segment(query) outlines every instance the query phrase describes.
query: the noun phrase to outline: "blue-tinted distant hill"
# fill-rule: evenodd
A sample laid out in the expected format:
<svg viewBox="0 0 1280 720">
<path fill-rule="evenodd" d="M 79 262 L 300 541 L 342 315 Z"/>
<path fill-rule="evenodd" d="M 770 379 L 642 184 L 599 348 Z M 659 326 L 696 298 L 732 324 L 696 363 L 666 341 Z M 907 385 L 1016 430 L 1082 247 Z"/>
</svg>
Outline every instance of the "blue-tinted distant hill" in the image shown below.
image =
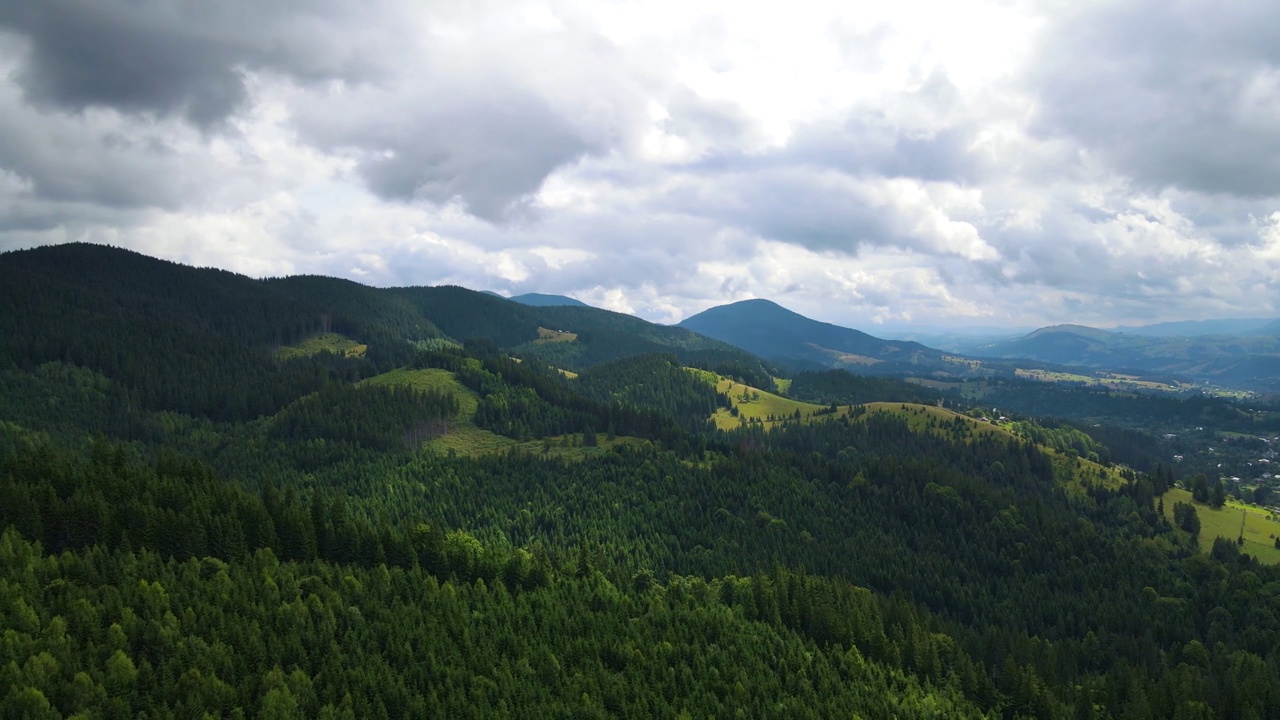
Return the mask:
<svg viewBox="0 0 1280 720">
<path fill-rule="evenodd" d="M 683 320 L 679 326 L 728 343 L 766 359 L 800 368 L 831 367 L 855 369 L 859 372 L 894 372 L 905 369 L 944 369 L 948 364 L 941 352 L 915 342 L 881 339 L 857 330 L 811 319 L 764 299 L 753 299 L 712 308 Z"/>
<path fill-rule="evenodd" d="M 1136 326 L 1119 326 L 1113 329 L 1117 332 L 1153 337 L 1178 337 L 1275 334 L 1280 328 L 1280 320 L 1269 318 L 1232 318 L 1189 321 L 1166 322 Z"/>
<path fill-rule="evenodd" d="M 1060 365 L 1096 369 L 1137 371 L 1249 389 L 1270 391 L 1280 386 L 1280 338 L 1275 334 L 1264 334 L 1266 326 L 1260 326 L 1249 334 L 1178 336 L 1155 337 L 1128 332 L 1115 332 L 1077 325 L 1060 325 L 1040 329 L 1023 336 L 974 349 L 969 354 L 985 358 L 1023 359 Z"/>
<path fill-rule="evenodd" d="M 515 302 L 530 306 L 539 307 L 573 306 L 576 307 L 590 307 L 590 306 L 576 299 L 569 297 L 560 295 L 537 293 L 528 293 L 520 295 L 514 296 L 509 299 Z"/>
</svg>

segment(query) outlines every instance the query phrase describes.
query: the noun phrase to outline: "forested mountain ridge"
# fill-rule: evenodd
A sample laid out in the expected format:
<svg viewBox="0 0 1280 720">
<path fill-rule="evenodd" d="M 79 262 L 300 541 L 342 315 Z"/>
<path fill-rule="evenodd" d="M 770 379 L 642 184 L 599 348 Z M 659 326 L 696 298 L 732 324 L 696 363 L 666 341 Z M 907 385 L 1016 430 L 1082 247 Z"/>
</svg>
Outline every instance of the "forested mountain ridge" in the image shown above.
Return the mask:
<svg viewBox="0 0 1280 720">
<path fill-rule="evenodd" d="M 531 307 L 460 287 L 373 288 L 337 278 L 305 276 L 257 280 L 225 271 L 184 266 L 116 248 L 76 243 L 0 254 L 0 302 L 6 311 L 0 319 L 0 355 L 26 367 L 62 359 L 137 385 L 142 376 L 148 377 L 146 402 L 160 406 L 149 394 L 187 395 L 200 393 L 184 381 L 189 371 L 226 375 L 226 388 L 215 397 L 190 397 L 180 409 L 215 418 L 245 418 L 278 409 L 282 401 L 318 387 L 317 369 L 303 362 L 265 389 L 266 357 L 274 347 L 293 344 L 319 332 L 336 331 L 368 345 L 367 364 L 357 372 L 366 374 L 402 366 L 426 343 L 450 337 L 454 342 L 484 338 L 503 348 L 521 346 L 521 354 L 546 357 L 565 368 L 579 369 L 604 361 L 653 352 L 674 352 L 688 361 L 768 375 L 757 359 L 731 346 L 682 330 L 595 308 Z M 554 346 L 537 344 L 539 326 L 578 332 L 578 340 Z M 151 354 L 143 350 L 156 344 L 172 352 Z"/>
<path fill-rule="evenodd" d="M 1176 528 L 1158 504 L 1175 473 L 1090 465 L 1104 447 L 1074 430 L 1029 426 L 1059 453 L 926 403 L 962 401 L 929 388 L 821 373 L 797 376 L 786 392 L 822 403 L 857 403 L 841 412 L 717 432 L 704 421 L 730 402 L 693 363 L 767 391 L 779 389 L 760 360 L 689 333 L 585 308 L 533 309 L 458 288 L 383 291 L 324 278 L 259 281 L 74 246 L 62 252 L 125 265 L 119 285 L 82 267 L 59 277 L 55 253 L 0 255 L 5 334 L 0 361 L 0 571 L 0 716 L 447 717 L 532 716 L 1162 718 L 1275 717 L 1280 711 L 1280 571 L 1242 554 L 1236 542 L 1199 540 L 1179 508 Z M 432 450 L 434 440 L 467 414 L 471 424 L 511 441 L 510 450 L 473 455 Z M 329 351 L 280 360 L 271 351 L 326 328 L 368 344 L 366 356 Z M 575 334 L 575 340 L 538 340 L 538 327 Z M 554 353 L 583 363 L 572 378 Z M 400 378 L 448 379 L 419 386 Z"/>
</svg>

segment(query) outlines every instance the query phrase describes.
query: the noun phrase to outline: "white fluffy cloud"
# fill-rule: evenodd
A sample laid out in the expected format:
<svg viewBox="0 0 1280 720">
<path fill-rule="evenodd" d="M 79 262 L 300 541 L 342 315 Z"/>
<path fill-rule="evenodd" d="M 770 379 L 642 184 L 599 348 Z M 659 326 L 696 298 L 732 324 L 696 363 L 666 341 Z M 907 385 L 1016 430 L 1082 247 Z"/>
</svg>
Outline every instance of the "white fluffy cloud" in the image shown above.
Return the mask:
<svg viewBox="0 0 1280 720">
<path fill-rule="evenodd" d="M 480 289 L 566 293 L 598 305 L 668 322 L 721 302 L 767 296 L 814 317 L 873 330 L 876 323 L 966 324 L 1114 323 L 1280 313 L 1280 145 L 1280 53 L 1267 33 L 1277 11 L 1262 2 L 1154 6 L 1147 0 L 1081 6 L 1031 2 L 945 3 L 750 5 L 546 2 L 460 3 L 319 3 L 300 13 L 278 4 L 0 0 L 0 250 L 73 240 L 106 242 L 177 260 L 258 275 L 323 272 L 377 285 L 456 283 Z"/>
</svg>

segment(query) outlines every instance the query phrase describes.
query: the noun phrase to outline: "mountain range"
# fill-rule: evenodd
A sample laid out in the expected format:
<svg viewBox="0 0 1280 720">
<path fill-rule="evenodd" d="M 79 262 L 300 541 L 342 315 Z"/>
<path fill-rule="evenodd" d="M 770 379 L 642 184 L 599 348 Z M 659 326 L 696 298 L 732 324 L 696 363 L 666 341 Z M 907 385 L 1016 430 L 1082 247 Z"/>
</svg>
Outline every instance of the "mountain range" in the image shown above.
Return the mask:
<svg viewBox="0 0 1280 720">
<path fill-rule="evenodd" d="M 0 717 L 613 717 L 1208 718 L 1280 716 L 1279 617 L 1272 611 L 1280 581 L 1280 524 L 1267 506 L 1280 486 L 1268 469 L 1280 439 L 1280 408 L 1214 397 L 1138 394 L 993 376 L 973 383 L 913 382 L 818 368 L 834 363 L 938 372 L 936 351 L 810 320 L 763 300 L 715 309 L 690 322 L 774 359 L 690 330 L 585 306 L 535 307 L 459 287 L 375 288 L 324 276 L 255 279 L 94 245 L 68 244 L 0 255 Z M 1051 351 L 1064 334 L 1102 346 L 1108 333 L 1057 327 L 1030 339 Z"/>
<path fill-rule="evenodd" d="M 967 349 L 970 355 L 986 358 L 1025 359 L 1071 367 L 1134 372 L 1189 379 L 1199 383 L 1266 391 L 1280 390 L 1280 333 L 1269 332 L 1270 324 L 1252 326 L 1251 334 L 1165 337 L 1112 331 L 1076 325 L 1062 325 L 1043 328 L 1023 336 Z"/>
<path fill-rule="evenodd" d="M 81 329 L 66 338 L 46 337 L 49 359 L 83 345 L 115 319 L 134 327 L 156 311 L 143 309 L 177 296 L 181 287 L 204 288 L 203 296 L 229 297 L 245 308 L 235 312 L 253 317 L 256 308 L 279 302 L 274 312 L 299 317 L 287 328 L 263 318 L 263 326 L 237 328 L 260 342 L 284 342 L 319 326 L 390 341 L 373 343 L 373 359 L 403 360 L 415 344 L 439 338 L 482 339 L 540 357 L 568 370 L 648 352 L 673 352 L 682 360 L 737 364 L 756 377 L 767 376 L 766 364 L 799 370 L 843 367 L 862 374 L 913 375 L 941 379 L 961 379 L 1013 372 L 1010 363 L 1025 362 L 1085 370 L 1138 373 L 1196 383 L 1272 392 L 1280 389 L 1280 335 L 1274 332 L 1278 321 L 1230 321 L 1149 326 L 1171 332 L 1233 327 L 1249 334 L 1163 337 L 1070 325 L 1048 327 L 1017 337 L 964 347 L 963 353 L 941 351 L 918 342 L 884 339 L 857 330 L 810 319 L 767 300 L 755 299 L 714 307 L 670 327 L 590 306 L 568 297 L 533 293 L 509 299 L 457 287 L 373 288 L 334 278 L 300 276 L 259 281 L 220 271 L 198 270 L 103 246 L 72 244 L 7 254 L 0 273 L 8 275 L 13 308 L 21 307 L 23 289 L 37 285 L 46 293 L 60 287 L 57 303 L 0 318 L 0 329 L 36 322 L 58 328 L 57 318 L 81 318 Z M 228 318 L 198 317 L 200 302 L 186 296 L 173 310 L 181 320 L 177 331 L 192 338 L 185 348 L 210 343 L 232 323 Z M 151 277 L 168 284 L 138 282 L 107 304 L 96 297 L 118 277 Z"/>
<path fill-rule="evenodd" d="M 900 374 L 942 378 L 978 377 L 1014 371 L 1009 362 L 1023 361 L 1066 369 L 1150 375 L 1173 381 L 1272 392 L 1280 388 L 1280 321 L 1214 321 L 1146 326 L 1143 333 L 1111 331 L 1079 325 L 1061 325 L 1042 328 L 1023 335 L 986 342 L 957 343 L 961 352 L 943 352 L 917 342 L 881 339 L 860 331 L 813 320 L 761 298 L 715 307 L 685 319 L 678 325 L 735 346 L 775 363 L 796 369 L 843 368 L 865 374 Z M 1239 330 L 1241 334 L 1156 336 L 1148 333 L 1159 331 L 1174 333 L 1227 328 Z"/>
</svg>

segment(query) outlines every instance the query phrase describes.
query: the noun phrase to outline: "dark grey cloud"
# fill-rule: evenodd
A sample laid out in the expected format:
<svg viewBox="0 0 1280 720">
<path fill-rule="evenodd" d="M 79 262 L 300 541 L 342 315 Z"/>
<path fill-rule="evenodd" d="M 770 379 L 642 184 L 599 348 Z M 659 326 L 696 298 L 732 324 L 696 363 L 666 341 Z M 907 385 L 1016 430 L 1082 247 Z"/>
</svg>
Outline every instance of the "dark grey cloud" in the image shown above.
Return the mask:
<svg viewBox="0 0 1280 720">
<path fill-rule="evenodd" d="M 23 50 L 12 78 L 29 104 L 46 112 L 79 112 L 100 107 L 153 118 L 181 118 L 204 130 L 226 131 L 229 118 L 248 109 L 255 72 L 295 86 L 293 115 L 302 139 L 323 150 L 353 153 L 366 186 L 384 200 L 446 202 L 459 198 L 473 214 L 491 220 L 503 219 L 556 168 L 590 151 L 603 151 L 618 138 L 618 132 L 582 121 L 573 98 L 557 106 L 529 84 L 540 71 L 556 76 L 580 56 L 556 56 L 556 38 L 547 33 L 530 41 L 542 59 L 521 68 L 518 47 L 484 28 L 485 9 L 472 18 L 458 8 L 446 8 L 428 21 L 425 6 L 391 2 L 353 4 L 331 0 L 302 6 L 284 1 L 166 2 L 159 0 L 52 0 L 38 3 L 0 0 L 0 27 L 24 38 Z M 0 166 L 32 180 L 37 193 L 54 197 L 78 196 L 112 205 L 149 203 L 169 207 L 176 187 L 191 190 L 191 184 L 154 176 L 138 181 L 100 181 L 92 171 L 70 174 L 48 171 L 52 163 L 21 147 L 28 139 L 19 132 L 0 144 Z M 445 26 L 456 20 L 482 29 L 473 42 L 446 37 L 433 45 L 424 37 L 433 21 Z M 90 157 L 128 155 L 104 137 Z M 600 101 L 619 105 L 617 94 L 603 86 Z M 590 53 L 607 62 L 607 45 Z M 133 148 L 133 155 L 156 155 L 146 148 Z"/>
<path fill-rule="evenodd" d="M 317 146 L 336 151 L 351 149 L 357 151 L 359 172 L 371 190 L 384 199 L 402 201 L 419 199 L 442 204 L 459 197 L 473 215 L 490 220 L 504 219 L 514 203 L 537 189 L 552 170 L 595 148 L 569 121 L 535 97 L 514 87 L 509 94 L 489 102 L 464 94 L 410 94 L 391 99 L 379 92 L 371 107 L 377 107 L 376 117 L 322 111 L 301 113 L 296 120 L 304 136 Z"/>
<path fill-rule="evenodd" d="M 717 209 L 725 221 L 737 223 L 763 236 L 802 246 L 814 250 L 834 250 L 854 255 L 863 244 L 890 243 L 903 240 L 892 226 L 892 220 L 872 205 L 855 179 L 825 169 L 800 167 L 724 176 L 702 185 L 703 196 L 684 197 L 686 211 L 696 211 L 687 201 L 701 202 L 703 212 Z M 720 195 L 718 188 L 732 189 L 727 197 Z"/>
<path fill-rule="evenodd" d="M 906 177 L 929 181 L 968 183 L 974 179 L 979 169 L 979 160 L 969 149 L 973 141 L 973 131 L 968 128 L 945 128 L 927 135 L 905 134 L 858 119 L 853 119 L 833 132 L 825 128 L 807 128 L 796 136 L 778 160 L 787 164 L 803 163 L 808 165 L 834 168 L 846 173 L 890 177 Z"/>
<path fill-rule="evenodd" d="M 79 216 L 96 216 L 92 209 L 117 210 L 150 207 L 174 210 L 205 192 L 205 184 L 215 176 L 207 158 L 185 156 L 170 144 L 176 137 L 169 128 L 132 126 L 118 122 L 118 118 L 69 116 L 39 112 L 26 104 L 12 85 L 0 83 L 0 170 L 15 180 L 0 196 L 15 217 L 22 217 L 28 226 L 42 221 L 54 224 Z M 60 206 L 66 217 L 50 211 Z"/>
<path fill-rule="evenodd" d="M 352 41 L 364 36 L 348 29 L 381 25 L 381 2 L 355 5 L 329 1 L 302 6 L 284 1 L 168 2 L 161 0 L 1 0 L 0 26 L 26 38 L 29 52 L 15 76 L 29 100 L 42 106 L 76 111 L 92 107 L 110 107 L 124 112 L 183 117 L 201 127 L 212 127 L 241 108 L 247 97 L 245 71 L 266 70 L 309 81 L 335 78 L 354 80 L 369 76 L 374 70 L 367 59 L 379 54 L 363 54 Z M 394 35 L 394 23 L 382 29 Z"/>
<path fill-rule="evenodd" d="M 1280 22 L 1280 4 L 1260 2 L 1204 3 L 1169 3 L 1152 0 L 1130 0 L 1103 4 L 1069 4 L 1070 11 L 1050 25 L 1027 78 L 1040 106 L 1033 130 L 1043 135 L 1072 137 L 1119 169 L 1151 189 L 1174 187 L 1203 192 L 1258 196 L 1280 195 L 1280 45 L 1275 39 Z"/>
</svg>

